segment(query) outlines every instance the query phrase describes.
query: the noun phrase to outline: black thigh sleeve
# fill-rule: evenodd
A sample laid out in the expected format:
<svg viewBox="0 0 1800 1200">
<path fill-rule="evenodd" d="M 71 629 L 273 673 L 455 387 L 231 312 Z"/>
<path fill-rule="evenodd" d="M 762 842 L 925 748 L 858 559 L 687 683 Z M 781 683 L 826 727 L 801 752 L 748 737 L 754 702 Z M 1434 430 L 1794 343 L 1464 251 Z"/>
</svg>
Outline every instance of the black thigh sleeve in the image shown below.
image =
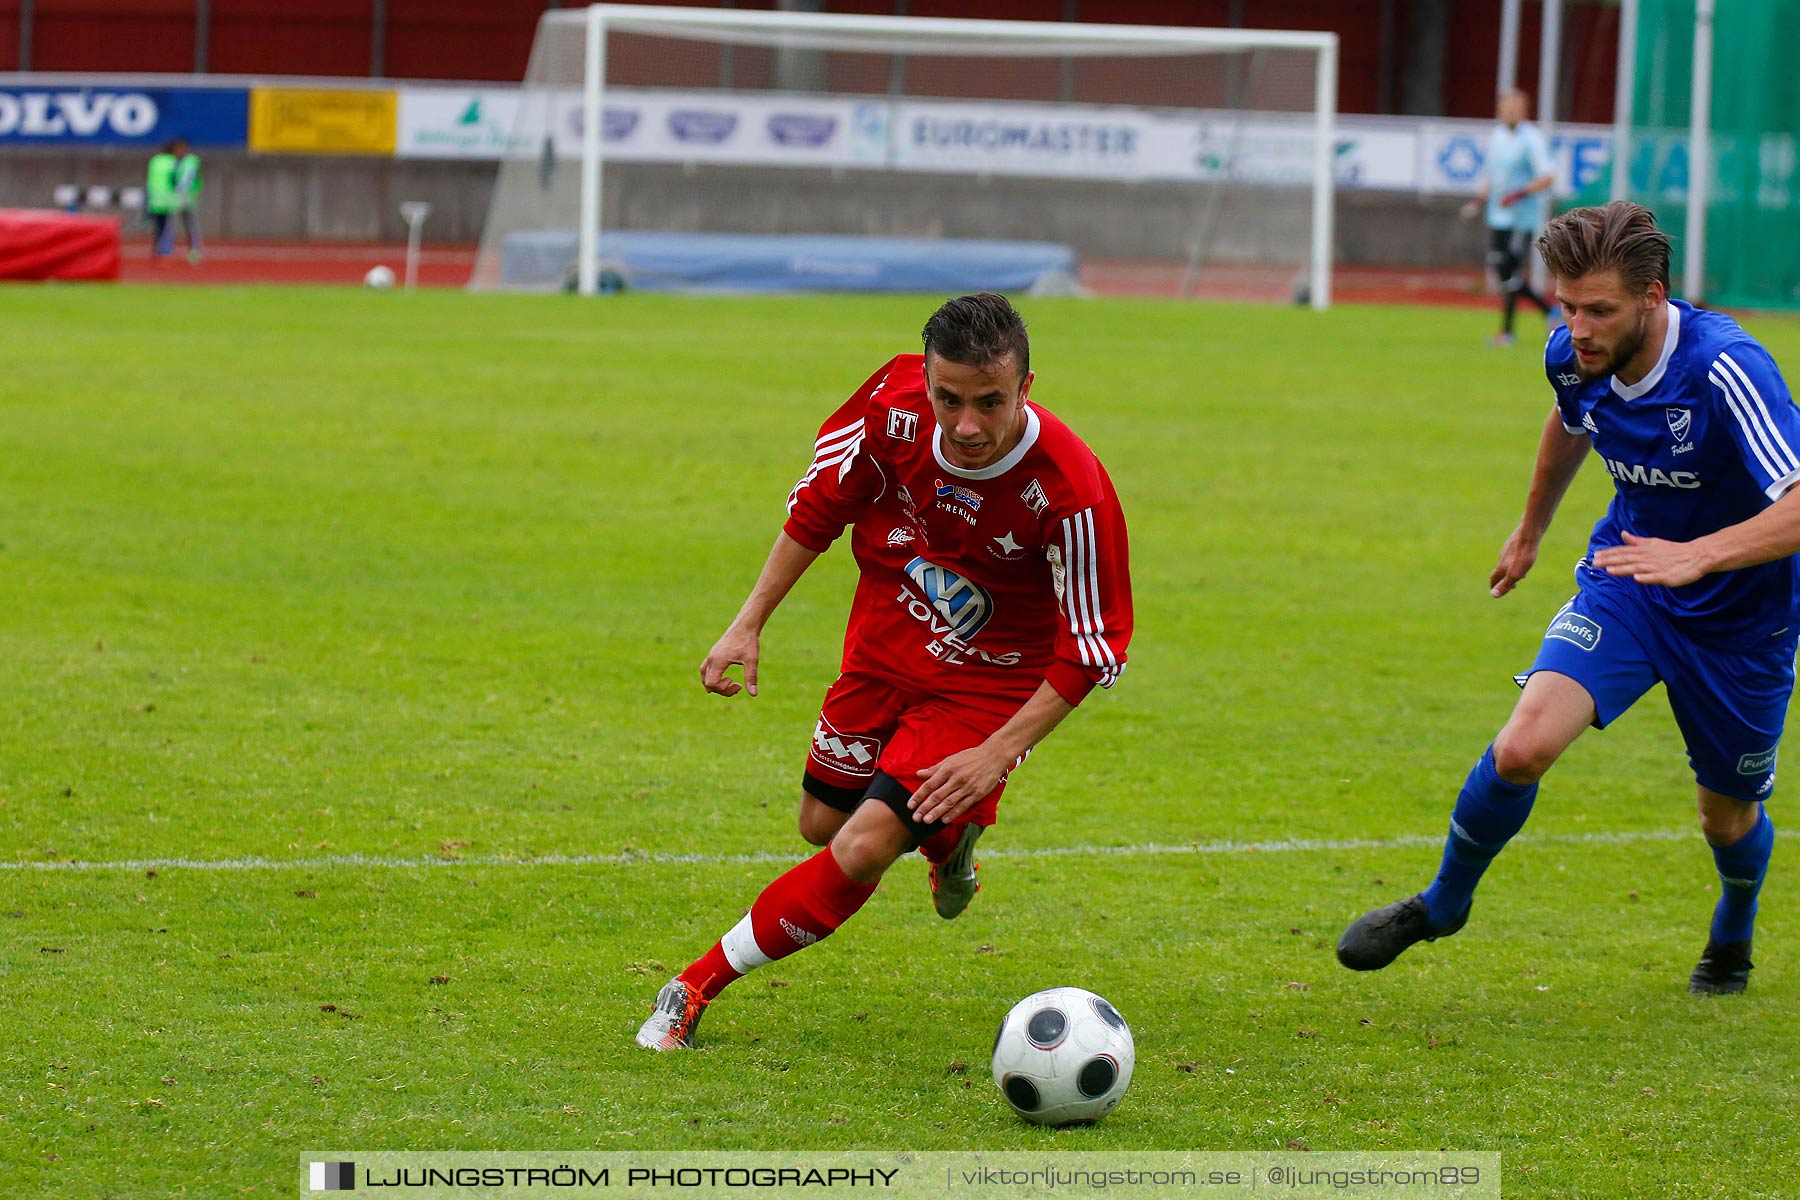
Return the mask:
<svg viewBox="0 0 1800 1200">
<path fill-rule="evenodd" d="M 803 791 L 833 810 L 848 814 L 854 812 L 861 802 L 865 794 L 865 788 L 845 787 L 826 783 L 806 771 L 803 775 Z"/>
<path fill-rule="evenodd" d="M 865 794 L 866 798 L 885 803 L 906 827 L 915 844 L 920 844 L 947 826 L 942 822 L 921 823 L 915 820 L 911 809 L 906 805 L 914 790 L 882 771 L 877 771 Z"/>
</svg>

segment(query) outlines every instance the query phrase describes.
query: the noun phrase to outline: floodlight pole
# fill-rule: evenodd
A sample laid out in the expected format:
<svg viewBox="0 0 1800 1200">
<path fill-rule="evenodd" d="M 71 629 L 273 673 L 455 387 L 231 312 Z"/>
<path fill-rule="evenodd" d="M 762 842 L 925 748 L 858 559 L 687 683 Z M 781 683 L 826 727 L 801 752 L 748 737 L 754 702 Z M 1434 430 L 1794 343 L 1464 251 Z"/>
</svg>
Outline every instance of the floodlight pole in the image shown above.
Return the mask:
<svg viewBox="0 0 1800 1200">
<path fill-rule="evenodd" d="M 1499 41 L 1496 86 L 1496 97 L 1516 89 L 1521 0 L 1503 0 Z"/>
<path fill-rule="evenodd" d="M 1537 107 L 1539 129 L 1547 147 L 1554 144 L 1558 87 L 1560 75 L 1560 38 L 1562 23 L 1562 0 L 1543 0 L 1542 24 L 1540 35 L 1539 91 Z M 1533 248 L 1529 253 L 1529 277 L 1535 289 L 1542 295 L 1549 289 L 1549 275 L 1541 258 Z M 1553 212 L 1552 200 L 1557 191 L 1554 181 L 1545 196 L 1546 206 Z"/>
<path fill-rule="evenodd" d="M 1638 0 L 1621 0 L 1618 56 L 1616 73 L 1615 110 L 1613 126 L 1611 200 L 1628 199 L 1630 194 L 1630 158 L 1635 82 Z"/>
<path fill-rule="evenodd" d="M 1710 118 L 1715 6 L 1714 0 L 1698 0 L 1696 7 L 1690 110 L 1688 192 L 1684 239 L 1683 296 L 1689 303 L 1698 304 L 1704 300 L 1706 239 L 1706 215 L 1711 169 Z"/>
<path fill-rule="evenodd" d="M 600 6 L 590 6 L 586 12 L 586 24 L 580 213 L 578 245 L 578 292 L 584 296 L 594 296 L 598 289 L 599 230 L 601 215 L 603 104 L 605 57 L 605 21 Z"/>
<path fill-rule="evenodd" d="M 1330 307 L 1334 232 L 1334 172 L 1338 42 L 1335 34 L 1317 51 L 1316 68 L 1315 150 L 1312 219 L 1312 254 L 1310 268 L 1310 305 L 1316 311 L 1324 311 Z"/>
<path fill-rule="evenodd" d="M 1538 124 L 1547 141 L 1551 139 L 1556 119 L 1556 110 L 1560 77 L 1560 41 L 1563 7 L 1562 0 L 1544 0 L 1540 35 L 1540 60 L 1537 104 Z"/>
</svg>

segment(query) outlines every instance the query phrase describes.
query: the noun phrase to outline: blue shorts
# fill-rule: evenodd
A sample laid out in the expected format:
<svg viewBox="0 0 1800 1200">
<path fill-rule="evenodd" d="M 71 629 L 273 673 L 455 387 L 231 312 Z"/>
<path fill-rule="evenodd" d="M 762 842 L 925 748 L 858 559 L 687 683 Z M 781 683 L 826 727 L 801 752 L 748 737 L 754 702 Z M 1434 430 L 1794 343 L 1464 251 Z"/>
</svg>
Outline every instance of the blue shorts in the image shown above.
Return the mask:
<svg viewBox="0 0 1800 1200">
<path fill-rule="evenodd" d="M 1785 629 L 1759 643 L 1738 644 L 1697 639 L 1677 628 L 1671 618 L 1644 600 L 1637 585 L 1607 575 L 1583 563 L 1576 572 L 1579 591 L 1552 619 L 1531 670 L 1516 679 L 1522 685 L 1531 673 L 1546 669 L 1572 678 L 1589 692 L 1596 706 L 1596 726 L 1605 727 L 1658 682 L 1663 682 L 1697 782 L 1705 788 L 1746 801 L 1762 801 L 1772 796 L 1778 747 L 1795 681 L 1796 628 Z"/>
</svg>

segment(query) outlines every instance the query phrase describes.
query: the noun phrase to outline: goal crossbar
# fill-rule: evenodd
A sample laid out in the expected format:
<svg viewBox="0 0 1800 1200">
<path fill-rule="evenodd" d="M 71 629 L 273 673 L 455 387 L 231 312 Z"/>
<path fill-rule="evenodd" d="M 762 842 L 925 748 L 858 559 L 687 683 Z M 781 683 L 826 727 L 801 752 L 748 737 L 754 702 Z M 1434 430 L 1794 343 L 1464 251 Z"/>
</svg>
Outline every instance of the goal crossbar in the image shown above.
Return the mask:
<svg viewBox="0 0 1800 1200">
<path fill-rule="evenodd" d="M 709 29 L 750 33 L 786 31 L 841 35 L 882 34 L 881 50 L 906 53 L 909 41 L 933 39 L 932 53 L 957 54 L 944 40 L 990 38 L 1055 47 L 1058 53 L 1080 53 L 1083 46 L 1095 46 L 1094 52 L 1189 53 L 1211 49 L 1230 51 L 1264 48 L 1336 51 L 1337 34 L 1321 32 L 1028 21 L 724 9 L 697 9 L 672 6 L 598 4 L 582 9 L 559 10 L 547 15 L 553 23 L 603 22 L 636 32 Z M 987 55 L 996 52 L 991 44 L 966 50 L 970 55 Z"/>
</svg>

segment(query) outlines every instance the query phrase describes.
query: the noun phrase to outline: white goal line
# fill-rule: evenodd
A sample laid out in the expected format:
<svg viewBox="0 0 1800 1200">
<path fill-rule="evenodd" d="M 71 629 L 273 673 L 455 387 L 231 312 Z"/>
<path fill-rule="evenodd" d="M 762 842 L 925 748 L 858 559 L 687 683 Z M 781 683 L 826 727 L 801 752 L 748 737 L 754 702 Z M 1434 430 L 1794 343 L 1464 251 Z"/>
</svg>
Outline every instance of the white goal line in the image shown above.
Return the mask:
<svg viewBox="0 0 1800 1200">
<path fill-rule="evenodd" d="M 492 855 L 403 857 L 351 853 L 295 859 L 250 858 L 204 859 L 173 857 L 102 861 L 69 860 L 0 862 L 0 871 L 91 872 L 165 870 L 230 871 L 324 871 L 348 869 L 434 869 L 457 868 L 622 867 L 676 865 L 791 865 L 806 856 L 797 852 L 761 852 L 734 854 L 620 852 L 611 854 L 548 854 L 525 856 Z M 995 860 L 1079 857 L 1167 857 L 1298 853 L 1436 847 L 1443 844 L 1443 837 L 1418 835 L 1383 839 L 1288 839 L 1268 841 L 1226 840 L 1177 844 L 1147 843 L 1118 846 L 1089 845 L 984 851 L 982 857 Z M 1698 840 L 1699 834 L 1693 830 L 1653 830 L 1567 834 L 1522 835 L 1513 842 L 1525 845 L 1585 845 Z"/>
</svg>

